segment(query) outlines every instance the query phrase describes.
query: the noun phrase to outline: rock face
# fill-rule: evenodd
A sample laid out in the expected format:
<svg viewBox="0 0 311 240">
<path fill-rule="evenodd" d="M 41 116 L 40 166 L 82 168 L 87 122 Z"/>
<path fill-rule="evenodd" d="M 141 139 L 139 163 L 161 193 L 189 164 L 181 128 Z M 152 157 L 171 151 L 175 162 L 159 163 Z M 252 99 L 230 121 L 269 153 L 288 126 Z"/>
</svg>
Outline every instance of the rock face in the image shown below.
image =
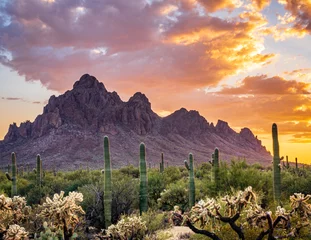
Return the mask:
<svg viewBox="0 0 311 240">
<path fill-rule="evenodd" d="M 56 167 L 63 169 L 74 169 L 82 165 L 83 167 L 102 168 L 103 164 L 102 147 L 103 135 L 109 135 L 113 167 L 119 167 L 129 164 L 138 165 L 139 143 L 143 141 L 147 145 L 147 150 L 149 166 L 158 166 L 162 151 L 168 164 L 181 165 L 189 152 L 193 152 L 197 163 L 208 161 L 215 147 L 220 149 L 221 159 L 228 160 L 241 157 L 250 162 L 259 162 L 267 165 L 271 160 L 271 156 L 261 144 L 261 141 L 254 136 L 250 129 L 244 127 L 239 134 L 229 127 L 228 123 L 218 119 L 216 126 L 209 122 L 196 111 L 189 111 L 183 108 L 166 117 L 162 118 L 152 111 L 151 104 L 146 96 L 139 92 L 134 94 L 127 102 L 123 102 L 116 92 L 108 92 L 103 84 L 92 76 L 85 74 L 73 85 L 73 89 L 57 97 L 51 96 L 41 115 L 38 115 L 34 122 L 26 121 L 18 127 L 15 123 L 11 124 L 4 140 L 0 142 L 0 148 L 1 154 L 0 165 L 7 165 L 10 160 L 10 154 L 13 150 L 17 155 L 19 162 L 25 164 L 35 165 L 36 154 L 41 153 L 43 164 L 46 168 Z"/>
</svg>

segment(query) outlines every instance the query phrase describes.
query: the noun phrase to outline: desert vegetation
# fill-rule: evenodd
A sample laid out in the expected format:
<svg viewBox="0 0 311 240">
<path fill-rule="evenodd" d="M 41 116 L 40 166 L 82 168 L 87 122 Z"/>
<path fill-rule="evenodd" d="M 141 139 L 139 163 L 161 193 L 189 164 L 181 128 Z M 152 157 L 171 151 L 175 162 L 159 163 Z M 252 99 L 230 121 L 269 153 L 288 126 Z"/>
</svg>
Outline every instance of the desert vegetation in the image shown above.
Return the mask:
<svg viewBox="0 0 311 240">
<path fill-rule="evenodd" d="M 229 163 L 221 161 L 221 149 L 217 149 L 206 157 L 206 162 L 199 165 L 195 165 L 195 157 L 191 152 L 184 162 L 185 166 L 164 166 L 165 153 L 159 153 L 159 163 L 157 168 L 148 168 L 147 146 L 142 143 L 137 148 L 137 167 L 131 165 L 118 169 L 112 169 L 108 137 L 103 138 L 103 165 L 94 170 L 80 168 L 74 171 L 60 171 L 43 169 L 40 154 L 34 159 L 35 169 L 31 170 L 26 166 L 18 165 L 18 157 L 13 152 L 6 172 L 0 171 L 0 238 L 5 239 L 148 239 L 172 239 L 170 228 L 174 225 L 185 225 L 196 234 L 182 234 L 179 239 L 294 239 L 311 239 L 310 223 L 311 211 L 311 184 L 311 169 L 306 165 L 303 169 L 297 165 L 292 166 L 280 157 L 277 133 L 277 126 L 273 124 L 273 167 L 264 167 L 259 164 L 248 165 L 245 161 L 233 160 Z"/>
</svg>

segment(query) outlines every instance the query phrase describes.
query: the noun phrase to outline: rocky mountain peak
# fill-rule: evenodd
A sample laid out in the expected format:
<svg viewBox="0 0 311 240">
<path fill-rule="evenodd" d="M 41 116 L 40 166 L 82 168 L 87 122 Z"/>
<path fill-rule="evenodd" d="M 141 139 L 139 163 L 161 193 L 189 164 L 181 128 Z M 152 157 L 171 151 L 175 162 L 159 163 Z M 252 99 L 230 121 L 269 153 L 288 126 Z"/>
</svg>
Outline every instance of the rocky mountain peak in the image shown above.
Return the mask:
<svg viewBox="0 0 311 240">
<path fill-rule="evenodd" d="M 161 128 L 161 130 L 162 134 L 175 133 L 177 133 L 182 136 L 194 136 L 207 131 L 209 127 L 209 125 L 205 118 L 200 115 L 198 111 L 193 110 L 189 111 L 185 108 L 181 108 L 168 116 L 163 118 L 163 122 Z"/>
<path fill-rule="evenodd" d="M 215 128 L 217 132 L 221 133 L 222 134 L 228 134 L 226 135 L 236 134 L 236 132 L 232 129 L 230 127 L 227 122 L 222 120 L 218 120 L 218 121 Z"/>
<path fill-rule="evenodd" d="M 128 102 L 129 104 L 132 103 L 136 103 L 144 105 L 147 105 L 151 107 L 151 103 L 150 103 L 148 98 L 145 96 L 146 95 L 140 92 L 136 92 L 129 100 Z"/>
<path fill-rule="evenodd" d="M 103 83 L 99 82 L 95 77 L 88 74 L 83 74 L 80 79 L 74 83 L 73 88 L 74 89 L 87 89 L 92 88 L 99 89 L 105 92 L 107 92 L 107 91 Z"/>
<path fill-rule="evenodd" d="M 245 127 L 246 128 L 241 129 L 240 134 L 240 136 L 245 138 L 246 139 L 254 139 L 255 137 L 251 130 L 250 129 Z"/>
</svg>

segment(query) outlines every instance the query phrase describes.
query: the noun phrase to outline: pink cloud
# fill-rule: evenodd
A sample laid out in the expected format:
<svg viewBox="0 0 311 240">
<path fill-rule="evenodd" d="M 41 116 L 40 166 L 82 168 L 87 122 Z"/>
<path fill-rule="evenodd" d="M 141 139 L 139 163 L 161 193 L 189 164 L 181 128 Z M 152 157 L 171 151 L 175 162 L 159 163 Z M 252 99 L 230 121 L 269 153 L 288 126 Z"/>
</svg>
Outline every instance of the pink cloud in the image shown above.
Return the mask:
<svg viewBox="0 0 311 240">
<path fill-rule="evenodd" d="M 207 15 L 201 17 L 195 8 L 197 2 L 189 0 L 173 0 L 149 4 L 144 0 L 136 1 L 111 0 L 99 1 L 58 1 L 50 2 L 39 0 L 10 1 L 0 9 L 1 15 L 10 18 L 9 24 L 0 24 L 0 46 L 4 53 L 0 55 L 0 62 L 16 71 L 28 80 L 40 80 L 44 85 L 53 90 L 64 91 L 71 88 L 74 81 L 87 72 L 104 81 L 106 85 L 114 87 L 119 86 L 119 91 L 125 92 L 134 85 L 141 84 L 140 90 L 163 83 L 163 88 L 172 88 L 172 83 L 179 86 L 181 91 L 185 89 L 214 85 L 227 76 L 236 74 L 240 70 L 245 70 L 254 64 L 266 64 L 274 54 L 264 54 L 256 47 L 263 42 L 253 37 L 253 33 L 257 28 L 255 23 L 259 20 L 236 19 L 228 21 Z M 212 9 L 228 8 L 225 5 L 221 7 L 216 4 Z M 191 43 L 178 42 L 180 37 Z M 169 7 L 170 11 L 162 11 Z M 231 60 L 228 53 L 232 54 Z"/>
</svg>

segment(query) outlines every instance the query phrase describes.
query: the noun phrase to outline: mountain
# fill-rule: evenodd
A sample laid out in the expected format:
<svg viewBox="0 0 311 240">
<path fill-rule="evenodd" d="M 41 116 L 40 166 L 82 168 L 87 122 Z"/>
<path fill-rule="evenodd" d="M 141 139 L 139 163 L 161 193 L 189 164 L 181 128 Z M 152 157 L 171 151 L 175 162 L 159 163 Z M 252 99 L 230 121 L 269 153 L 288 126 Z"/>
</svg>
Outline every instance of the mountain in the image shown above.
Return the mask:
<svg viewBox="0 0 311 240">
<path fill-rule="evenodd" d="M 184 108 L 179 109 L 170 115 L 162 118 L 152 111 L 151 104 L 146 96 L 139 92 L 134 94 L 127 102 L 123 102 L 116 92 L 109 92 L 102 83 L 92 76 L 85 74 L 73 85 L 73 89 L 57 97 L 51 96 L 41 115 L 37 116 L 33 123 L 28 121 L 21 123 L 19 127 L 15 123 L 11 124 L 4 140 L 0 142 L 0 148 L 1 154 L 0 165 L 7 165 L 10 161 L 10 154 L 13 150 L 17 155 L 18 162 L 24 164 L 28 163 L 34 166 L 37 153 L 41 155 L 45 167 L 50 168 L 55 166 L 60 169 L 75 169 L 81 166 L 95 168 L 103 168 L 103 136 L 108 134 L 110 141 L 110 148 L 113 168 L 131 164 L 138 167 L 139 149 L 139 142 L 145 142 L 147 151 L 147 160 L 151 166 L 159 166 L 161 152 L 164 152 L 165 162 L 171 165 L 182 165 L 189 152 L 193 152 L 196 163 L 208 162 L 215 147 L 219 148 L 222 159 L 228 161 L 233 158 L 245 158 L 250 163 L 258 162 L 265 165 L 271 162 L 271 155 L 261 143 L 248 128 L 244 128 L 238 133 L 229 127 L 227 122 L 218 119 L 216 126 L 209 122 L 196 111 L 189 111 Z"/>
</svg>

